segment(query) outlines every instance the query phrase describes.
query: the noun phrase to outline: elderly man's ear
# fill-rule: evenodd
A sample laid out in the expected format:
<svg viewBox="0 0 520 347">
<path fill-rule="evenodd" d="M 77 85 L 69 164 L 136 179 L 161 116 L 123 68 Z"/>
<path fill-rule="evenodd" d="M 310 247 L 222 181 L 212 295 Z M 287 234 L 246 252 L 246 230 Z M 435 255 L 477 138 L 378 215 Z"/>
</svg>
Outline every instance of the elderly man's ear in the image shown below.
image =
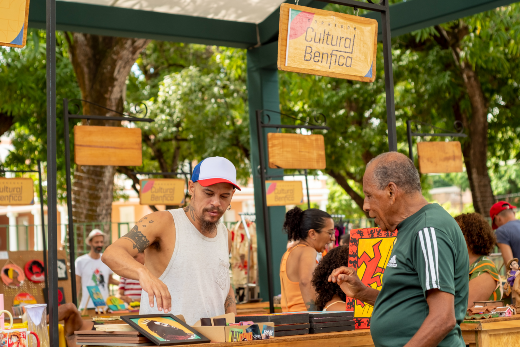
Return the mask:
<svg viewBox="0 0 520 347">
<path fill-rule="evenodd" d="M 395 202 L 396 195 L 397 191 L 397 187 L 394 182 L 390 182 L 387 187 L 388 196 L 392 203 Z"/>
</svg>

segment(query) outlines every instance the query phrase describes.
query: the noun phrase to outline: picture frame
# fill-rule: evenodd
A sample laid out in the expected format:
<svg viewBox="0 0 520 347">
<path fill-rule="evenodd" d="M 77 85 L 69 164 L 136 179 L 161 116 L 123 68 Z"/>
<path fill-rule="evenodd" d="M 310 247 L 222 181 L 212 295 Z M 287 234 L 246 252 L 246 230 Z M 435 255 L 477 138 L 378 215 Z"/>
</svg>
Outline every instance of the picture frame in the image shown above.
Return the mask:
<svg viewBox="0 0 520 347">
<path fill-rule="evenodd" d="M 133 315 L 121 316 L 122 320 L 128 324 L 137 331 L 142 334 L 155 344 L 160 346 L 169 345 L 185 344 L 208 343 L 210 340 L 193 328 L 178 318 L 171 314 L 150 314 L 146 315 Z"/>
<path fill-rule="evenodd" d="M 68 278 L 68 272 L 67 263 L 65 259 L 57 259 L 58 275 L 58 280 L 67 280 Z"/>
</svg>

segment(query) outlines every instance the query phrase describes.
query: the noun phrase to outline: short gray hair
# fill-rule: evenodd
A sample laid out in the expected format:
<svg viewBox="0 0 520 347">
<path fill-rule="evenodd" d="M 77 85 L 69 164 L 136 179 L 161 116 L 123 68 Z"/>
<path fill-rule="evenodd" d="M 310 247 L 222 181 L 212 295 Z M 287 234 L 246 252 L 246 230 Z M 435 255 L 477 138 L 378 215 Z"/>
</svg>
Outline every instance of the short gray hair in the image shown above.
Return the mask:
<svg viewBox="0 0 520 347">
<path fill-rule="evenodd" d="M 378 189 L 382 190 L 386 188 L 391 181 L 398 187 L 407 193 L 421 192 L 422 190 L 419 174 L 413 162 L 409 158 L 402 154 L 395 152 L 388 152 L 379 155 L 370 161 L 367 165 L 367 167 L 373 163 L 375 165 L 374 172 L 374 176 Z"/>
</svg>

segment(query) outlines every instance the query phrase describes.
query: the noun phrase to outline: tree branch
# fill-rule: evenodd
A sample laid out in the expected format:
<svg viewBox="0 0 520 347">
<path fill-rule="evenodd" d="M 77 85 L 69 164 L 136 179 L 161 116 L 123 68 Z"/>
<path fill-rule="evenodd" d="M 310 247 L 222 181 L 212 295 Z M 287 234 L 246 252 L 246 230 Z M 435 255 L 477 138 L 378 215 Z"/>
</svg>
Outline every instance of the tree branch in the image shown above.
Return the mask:
<svg viewBox="0 0 520 347">
<path fill-rule="evenodd" d="M 11 115 L 7 113 L 0 112 L 0 136 L 1 136 L 8 131 L 15 122 L 14 121 L 14 117 Z"/>
<path fill-rule="evenodd" d="M 116 171 L 121 174 L 125 175 L 132 180 L 132 187 L 139 196 L 140 192 L 137 186 L 139 184 L 139 180 L 137 176 L 127 167 L 123 167 L 121 166 L 116 168 Z M 160 211 L 153 205 L 147 205 L 155 212 Z"/>
<path fill-rule="evenodd" d="M 328 170 L 327 173 L 329 175 L 336 180 L 337 183 L 345 190 L 358 206 L 361 210 L 363 210 L 364 198 L 353 189 L 349 184 L 346 178 L 340 173 L 333 170 Z M 367 213 L 363 211 L 367 217 L 369 217 Z"/>
</svg>

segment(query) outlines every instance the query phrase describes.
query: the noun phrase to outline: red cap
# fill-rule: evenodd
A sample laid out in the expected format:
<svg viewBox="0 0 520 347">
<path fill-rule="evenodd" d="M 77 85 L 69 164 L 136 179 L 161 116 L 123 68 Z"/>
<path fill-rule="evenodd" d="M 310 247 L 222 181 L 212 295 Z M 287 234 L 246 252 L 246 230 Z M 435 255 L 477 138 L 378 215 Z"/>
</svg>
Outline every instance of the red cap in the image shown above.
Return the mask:
<svg viewBox="0 0 520 347">
<path fill-rule="evenodd" d="M 494 220 L 497 215 L 504 210 L 512 209 L 516 209 L 516 206 L 514 206 L 507 202 L 503 201 L 499 201 L 492 206 L 490 210 L 490 217 L 492 220 L 492 226 L 493 230 L 498 228 L 496 225 Z"/>
</svg>

